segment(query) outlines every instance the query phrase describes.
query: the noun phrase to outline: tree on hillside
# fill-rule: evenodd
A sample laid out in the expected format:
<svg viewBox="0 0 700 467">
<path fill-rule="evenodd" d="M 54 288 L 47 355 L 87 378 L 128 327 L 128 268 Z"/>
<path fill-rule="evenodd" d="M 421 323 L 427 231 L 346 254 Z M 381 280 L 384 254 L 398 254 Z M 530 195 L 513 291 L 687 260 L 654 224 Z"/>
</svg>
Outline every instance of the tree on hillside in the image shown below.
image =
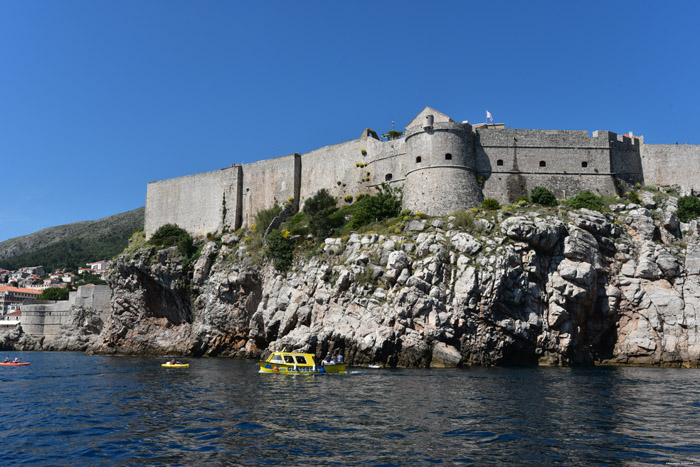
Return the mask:
<svg viewBox="0 0 700 467">
<path fill-rule="evenodd" d="M 41 294 L 39 295 L 38 300 L 49 300 L 54 301 L 67 300 L 69 297 L 69 290 L 65 288 L 55 287 L 51 287 L 53 288 L 48 288 L 43 290 Z"/>
</svg>

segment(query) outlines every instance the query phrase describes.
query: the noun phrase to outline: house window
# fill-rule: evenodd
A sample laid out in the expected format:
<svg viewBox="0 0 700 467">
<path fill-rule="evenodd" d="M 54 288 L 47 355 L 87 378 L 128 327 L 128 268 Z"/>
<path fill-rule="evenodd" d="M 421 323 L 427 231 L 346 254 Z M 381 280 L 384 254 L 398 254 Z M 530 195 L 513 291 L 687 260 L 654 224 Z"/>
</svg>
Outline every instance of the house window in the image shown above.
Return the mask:
<svg viewBox="0 0 700 467">
<path fill-rule="evenodd" d="M 588 165 L 589 164 L 585 161 L 581 163 L 581 166 L 584 168 L 586 168 Z"/>
<path fill-rule="evenodd" d="M 540 161 L 539 164 L 540 167 L 546 167 L 546 162 L 544 161 Z"/>
<path fill-rule="evenodd" d="M 420 163 L 422 160 L 421 156 L 417 156 L 416 159 L 416 163 Z"/>
<path fill-rule="evenodd" d="M 385 175 L 385 181 L 391 181 L 392 179 L 392 175 L 393 174 L 389 173 Z"/>
<path fill-rule="evenodd" d="M 497 166 L 503 166 L 503 160 L 499 159 L 498 161 L 497 159 Z"/>
<path fill-rule="evenodd" d="M 452 154 L 450 153 L 446 153 L 445 155 L 445 159 L 448 160 L 452 160 Z"/>
</svg>

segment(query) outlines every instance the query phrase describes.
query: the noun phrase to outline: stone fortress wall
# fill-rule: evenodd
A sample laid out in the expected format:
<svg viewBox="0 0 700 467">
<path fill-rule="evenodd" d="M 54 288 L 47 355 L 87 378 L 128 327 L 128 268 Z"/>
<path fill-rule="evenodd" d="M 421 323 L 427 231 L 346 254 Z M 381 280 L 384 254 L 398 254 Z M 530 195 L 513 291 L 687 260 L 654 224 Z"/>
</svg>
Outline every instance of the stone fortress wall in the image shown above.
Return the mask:
<svg viewBox="0 0 700 467">
<path fill-rule="evenodd" d="M 99 285 L 97 286 L 80 286 L 76 292 L 70 292 L 68 300 L 42 303 L 22 306 L 22 311 L 20 323 L 24 332 L 35 337 L 46 337 L 51 338 L 59 335 L 61 326 L 69 321 L 72 308 L 78 307 L 98 313 L 103 321 L 106 321 L 111 309 L 110 301 L 111 291 L 108 285 Z"/>
<path fill-rule="evenodd" d="M 591 136 L 587 131 L 507 129 L 502 124 L 478 125 L 458 122 L 427 106 L 407 125 L 405 137 L 384 142 L 369 128 L 358 139 L 322 148 L 303 154 L 296 154 L 230 167 L 217 171 L 149 183 L 147 191 L 145 226 L 147 238 L 165 223 L 175 223 L 196 236 L 253 225 L 258 211 L 293 199 L 297 209 L 319 190 L 325 188 L 342 203 L 347 195 L 371 193 L 383 183 L 403 188 L 404 208 L 432 215 L 442 215 L 479 205 L 484 198 L 494 198 L 503 204 L 513 202 L 526 195 L 536 186 L 545 186 L 562 199 L 586 190 L 604 194 L 618 194 L 627 184 L 642 183 L 679 186 L 700 191 L 700 145 L 646 145 L 643 138 L 596 130 Z"/>
</svg>

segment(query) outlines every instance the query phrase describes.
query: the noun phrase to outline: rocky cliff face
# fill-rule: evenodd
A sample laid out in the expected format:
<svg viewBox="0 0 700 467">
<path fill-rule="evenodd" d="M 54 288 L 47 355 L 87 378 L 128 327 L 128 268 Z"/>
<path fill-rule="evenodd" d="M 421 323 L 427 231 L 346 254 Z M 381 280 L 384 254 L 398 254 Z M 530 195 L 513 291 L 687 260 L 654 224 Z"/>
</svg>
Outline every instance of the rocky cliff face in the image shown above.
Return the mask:
<svg viewBox="0 0 700 467">
<path fill-rule="evenodd" d="M 268 264 L 251 264 L 245 241 L 231 234 L 219 244 L 208 241 L 194 267 L 185 268 L 176 248 L 159 251 L 147 248 L 120 258 L 111 276 L 113 314 L 88 346 L 88 351 L 106 353 L 209 355 L 259 357 L 265 350 L 286 348 L 316 353 L 341 352 L 351 364 L 377 364 L 393 366 L 437 366 L 519 364 L 644 364 L 697 366 L 700 359 L 698 320 L 700 313 L 700 239 L 697 221 L 680 225 L 675 216 L 675 198 L 668 198 L 659 205 L 651 196 L 644 196 L 644 205 L 615 205 L 611 215 L 588 211 L 502 211 L 489 219 L 478 219 L 466 228 L 456 228 L 455 219 L 408 219 L 396 235 L 354 234 L 346 238 L 328 238 L 319 250 L 296 262 L 292 272 L 280 275 Z"/>
</svg>

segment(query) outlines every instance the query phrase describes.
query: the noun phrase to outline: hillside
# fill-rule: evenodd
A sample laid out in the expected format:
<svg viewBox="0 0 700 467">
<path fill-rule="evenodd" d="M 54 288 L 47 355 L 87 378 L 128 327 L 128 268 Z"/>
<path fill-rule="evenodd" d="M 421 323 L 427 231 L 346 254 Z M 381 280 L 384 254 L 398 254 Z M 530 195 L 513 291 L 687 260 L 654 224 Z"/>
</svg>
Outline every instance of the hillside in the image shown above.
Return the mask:
<svg viewBox="0 0 700 467">
<path fill-rule="evenodd" d="M 86 221 L 48 228 L 29 235 L 13 238 L 0 243 L 0 268 L 15 269 L 25 266 L 43 265 L 47 270 L 66 267 L 74 268 L 88 262 L 111 258 L 120 253 L 126 246 L 131 235 L 136 231 L 142 230 L 144 225 L 144 207 L 93 221 Z"/>
</svg>

